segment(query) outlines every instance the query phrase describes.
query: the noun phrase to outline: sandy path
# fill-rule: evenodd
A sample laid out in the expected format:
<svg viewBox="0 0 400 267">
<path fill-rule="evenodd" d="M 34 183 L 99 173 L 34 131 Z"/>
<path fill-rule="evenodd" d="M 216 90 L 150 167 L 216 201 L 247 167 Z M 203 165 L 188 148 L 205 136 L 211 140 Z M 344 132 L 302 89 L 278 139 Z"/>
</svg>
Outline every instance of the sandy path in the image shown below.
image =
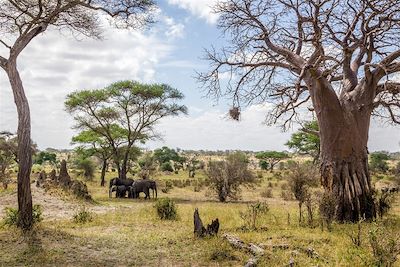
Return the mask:
<svg viewBox="0 0 400 267">
<path fill-rule="evenodd" d="M 57 196 L 53 196 L 46 192 L 43 188 L 39 188 L 32 184 L 31 188 L 32 192 L 33 204 L 39 204 L 43 207 L 43 211 L 44 219 L 47 220 L 60 219 L 71 218 L 82 205 L 76 201 L 66 201 Z M 13 193 L 2 196 L 0 196 L 0 218 L 4 217 L 4 207 L 17 207 L 17 192 L 13 192 Z M 87 204 L 87 206 L 92 212 L 99 213 L 104 213 L 115 210 L 115 207 L 103 206 L 99 205 Z"/>
</svg>

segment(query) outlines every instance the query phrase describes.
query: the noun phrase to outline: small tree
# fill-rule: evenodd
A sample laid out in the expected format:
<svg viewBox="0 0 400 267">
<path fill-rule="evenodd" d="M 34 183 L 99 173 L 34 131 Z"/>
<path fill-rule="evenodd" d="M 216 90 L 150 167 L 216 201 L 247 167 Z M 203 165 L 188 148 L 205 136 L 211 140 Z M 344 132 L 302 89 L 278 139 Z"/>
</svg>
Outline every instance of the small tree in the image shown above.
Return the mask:
<svg viewBox="0 0 400 267">
<path fill-rule="evenodd" d="M 251 171 L 248 168 L 248 160 L 245 154 L 240 152 L 236 152 L 227 156 L 224 161 L 210 161 L 206 173 L 208 177 L 211 188 L 217 193 L 219 201 L 224 202 L 229 198 L 236 199 L 239 197 L 240 190 L 239 185 L 249 185 L 255 182 L 255 178 Z"/>
<path fill-rule="evenodd" d="M 160 166 L 164 163 L 168 162 L 168 163 L 172 161 L 182 163 L 184 160 L 184 158 L 179 155 L 174 149 L 171 149 L 165 146 L 161 148 L 154 150 L 154 158 L 159 162 Z"/>
<path fill-rule="evenodd" d="M 82 131 L 77 135 L 72 138 L 72 144 L 80 144 L 81 148 L 86 150 L 88 154 L 87 156 L 96 156 L 102 163 L 102 167 L 100 181 L 101 179 L 100 185 L 105 187 L 105 176 L 109 161 L 112 155 L 112 149 L 106 139 L 102 136 L 91 130 L 85 130 L 87 131 Z M 115 133 L 114 136 L 118 134 L 119 133 Z"/>
<path fill-rule="evenodd" d="M 140 176 L 143 178 L 148 178 L 150 177 L 156 172 L 157 168 L 157 164 L 155 159 L 152 153 L 150 152 L 148 152 L 138 159 L 138 164 L 140 167 Z"/>
<path fill-rule="evenodd" d="M 297 153 L 301 155 L 310 155 L 313 159 L 314 163 L 318 161 L 319 156 L 320 152 L 320 145 L 319 130 L 318 123 L 315 119 L 314 121 L 308 122 L 303 125 L 305 126 L 296 132 L 297 133 L 292 134 L 290 139 L 285 145 L 292 149 Z"/>
<path fill-rule="evenodd" d="M 371 171 L 378 172 L 386 173 L 389 169 L 388 163 L 387 162 L 390 158 L 388 154 L 389 153 L 381 152 L 374 152 L 370 154 L 370 167 Z"/>
<path fill-rule="evenodd" d="M 266 151 L 264 152 L 260 152 L 256 154 L 256 158 L 260 160 L 260 162 L 264 161 L 264 162 L 268 163 L 268 169 L 272 172 L 276 164 L 277 164 L 284 159 L 290 158 L 289 157 L 289 156 L 286 152 L 270 151 Z"/>
<path fill-rule="evenodd" d="M 45 151 L 42 151 L 38 153 L 34 160 L 34 163 L 37 164 L 41 165 L 47 162 L 54 165 L 56 164 L 57 158 L 56 154 L 54 153 L 49 152 Z"/>
<path fill-rule="evenodd" d="M 291 169 L 288 175 L 289 185 L 291 190 L 295 197 L 298 202 L 299 208 L 299 223 L 301 223 L 303 218 L 302 213 L 302 206 L 305 202 L 310 200 L 311 194 L 309 190 L 310 186 L 315 186 L 318 184 L 317 173 L 317 169 L 314 165 L 308 164 L 302 164 L 296 163 Z"/>
</svg>

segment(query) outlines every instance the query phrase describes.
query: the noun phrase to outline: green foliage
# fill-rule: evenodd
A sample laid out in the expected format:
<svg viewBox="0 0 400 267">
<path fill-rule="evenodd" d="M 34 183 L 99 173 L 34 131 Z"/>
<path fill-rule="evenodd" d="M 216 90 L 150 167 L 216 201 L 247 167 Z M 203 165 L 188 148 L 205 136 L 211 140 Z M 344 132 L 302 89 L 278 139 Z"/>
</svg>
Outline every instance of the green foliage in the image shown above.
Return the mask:
<svg viewBox="0 0 400 267">
<path fill-rule="evenodd" d="M 19 216 L 19 212 L 17 208 L 6 207 L 5 210 L 5 216 L 3 221 L 4 225 L 11 226 L 17 226 Z M 43 213 L 42 206 L 38 204 L 34 204 L 36 205 L 33 205 L 32 213 L 33 219 L 33 224 L 35 224 L 42 221 L 43 219 L 42 215 Z"/>
<path fill-rule="evenodd" d="M 90 158 L 78 158 L 75 162 L 75 167 L 83 172 L 82 173 L 82 174 L 86 180 L 92 180 L 94 176 L 95 172 L 95 166 L 93 162 Z"/>
<path fill-rule="evenodd" d="M 184 160 L 184 158 L 180 156 L 179 155 L 175 150 L 176 149 L 172 149 L 165 146 L 162 146 L 164 147 L 154 150 L 154 158 L 158 161 L 160 165 L 166 162 L 174 161 L 179 162 L 183 162 Z"/>
<path fill-rule="evenodd" d="M 258 229 L 257 228 L 257 219 L 258 221 L 260 215 L 262 215 L 266 214 L 269 210 L 267 203 L 257 202 L 256 203 L 250 204 L 247 205 L 247 209 L 244 211 L 239 211 L 239 214 L 244 223 L 244 225 L 247 229 L 252 230 Z"/>
<path fill-rule="evenodd" d="M 73 215 L 73 221 L 76 223 L 83 224 L 94 221 L 93 220 L 93 213 L 86 208 L 87 207 L 83 206 Z"/>
<path fill-rule="evenodd" d="M 319 131 L 318 121 L 314 120 L 306 123 L 303 128 L 292 134 L 291 138 L 285 145 L 299 154 L 304 155 L 310 155 L 315 161 L 318 159 L 320 151 L 320 139 L 318 135 L 314 133 Z"/>
<path fill-rule="evenodd" d="M 256 154 L 256 158 L 260 160 L 260 167 L 268 169 L 272 171 L 275 165 L 277 164 L 284 159 L 289 158 L 289 156 L 286 152 L 272 151 L 266 151 L 264 152 L 260 152 Z M 261 162 L 265 162 L 266 163 L 261 163 Z"/>
<path fill-rule="evenodd" d="M 54 164 L 56 163 L 57 157 L 56 159 L 56 154 L 54 153 L 44 151 L 40 151 L 36 156 L 33 163 L 41 165 L 47 162 Z"/>
<path fill-rule="evenodd" d="M 397 259 L 397 257 L 400 253 L 400 238 L 399 233 L 389 233 L 387 229 L 386 229 L 381 226 L 376 226 L 375 228 L 369 231 L 369 241 L 374 259 L 374 266 L 393 266 Z"/>
<path fill-rule="evenodd" d="M 260 160 L 259 163 L 259 167 L 263 170 L 268 170 L 269 168 L 269 164 L 268 162 L 264 160 Z"/>
<path fill-rule="evenodd" d="M 160 167 L 161 171 L 164 171 L 173 172 L 174 170 L 170 162 L 166 162 L 162 163 Z"/>
<path fill-rule="evenodd" d="M 161 198 L 163 199 L 158 199 L 156 203 L 155 204 L 155 208 L 160 219 L 165 220 L 176 220 L 177 218 L 177 209 L 174 201 L 168 198 Z"/>
<path fill-rule="evenodd" d="M 369 165 L 371 170 L 375 172 L 380 172 L 384 173 L 388 171 L 389 167 L 387 162 L 390 158 L 387 152 L 374 152 L 370 154 L 370 158 Z"/>
<path fill-rule="evenodd" d="M 221 202 L 225 202 L 229 196 L 231 199 L 238 199 L 240 191 L 240 185 L 250 185 L 256 181 L 255 177 L 252 172 L 248 168 L 248 161 L 247 157 L 244 153 L 240 152 L 234 152 L 236 153 L 229 154 L 224 161 L 211 161 L 206 172 L 210 186 L 217 194 L 218 198 Z"/>
</svg>

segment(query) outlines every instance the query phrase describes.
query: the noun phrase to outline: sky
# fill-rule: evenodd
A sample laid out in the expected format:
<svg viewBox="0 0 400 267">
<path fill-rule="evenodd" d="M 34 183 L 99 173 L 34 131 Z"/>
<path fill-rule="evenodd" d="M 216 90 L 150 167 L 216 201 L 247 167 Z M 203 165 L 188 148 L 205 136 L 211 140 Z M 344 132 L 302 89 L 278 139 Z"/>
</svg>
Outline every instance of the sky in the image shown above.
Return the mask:
<svg viewBox="0 0 400 267">
<path fill-rule="evenodd" d="M 103 28 L 103 37 L 101 41 L 80 37 L 76 38 L 67 33 L 50 30 L 34 39 L 19 57 L 18 65 L 30 105 L 32 122 L 32 138 L 42 150 L 49 147 L 61 149 L 71 147 L 70 141 L 75 132 L 71 129 L 74 123 L 72 117 L 63 109 L 66 95 L 76 90 L 102 88 L 116 81 L 129 79 L 147 83 L 167 83 L 183 92 L 186 98 L 181 102 L 188 107 L 189 115 L 165 119 L 156 127 L 164 139 L 148 142 L 145 147 L 152 149 L 165 145 L 173 148 L 215 150 L 235 149 L 259 151 L 264 150 L 286 150 L 285 144 L 297 127 L 283 133 L 279 126 L 268 126 L 263 123 L 270 107 L 269 105 L 252 105 L 243 109 L 240 123 L 228 119 L 229 102 L 223 99 L 217 103 L 213 100 L 205 97 L 205 93 L 195 79 L 196 71 L 206 71 L 208 63 L 202 59 L 205 49 L 212 46 L 221 47 L 226 41 L 216 25 L 218 17 L 212 13 L 210 8 L 214 0 L 160 0 L 156 23 L 144 31 L 117 30 L 105 24 Z M 369 151 L 379 150 L 400 151 L 400 128 L 373 121 L 370 130 Z M 17 114 L 9 82 L 5 73 L 0 71 L 0 130 L 17 131 Z M 0 54 L 4 54 L 4 50 L 0 50 Z"/>
</svg>

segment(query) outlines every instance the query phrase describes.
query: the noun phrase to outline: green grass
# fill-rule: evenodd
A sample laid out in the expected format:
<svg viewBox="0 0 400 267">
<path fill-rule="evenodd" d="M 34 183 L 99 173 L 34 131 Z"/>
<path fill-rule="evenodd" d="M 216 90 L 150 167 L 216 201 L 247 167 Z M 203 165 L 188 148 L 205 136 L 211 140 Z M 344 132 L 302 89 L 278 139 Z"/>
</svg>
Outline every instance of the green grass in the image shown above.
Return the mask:
<svg viewBox="0 0 400 267">
<path fill-rule="evenodd" d="M 291 201 L 284 201 L 280 198 L 281 184 L 285 182 L 280 180 L 265 172 L 262 183 L 254 188 L 243 188 L 241 201 L 222 203 L 217 202 L 212 192 L 205 188 L 195 193 L 192 186 L 181 188 L 174 187 L 167 195 L 159 191 L 159 197 L 168 197 L 176 201 L 179 219 L 175 221 L 160 220 L 153 206 L 155 202 L 151 200 L 109 199 L 107 188 L 100 187 L 98 180 L 88 183 L 89 190 L 97 204 L 111 206 L 116 209 L 106 214 L 96 214 L 91 222 L 84 224 L 73 223 L 72 218 L 63 220 L 49 221 L 45 220 L 37 225 L 32 233 L 23 235 L 16 228 L 0 227 L 0 266 L 152 266 L 242 266 L 250 258 L 250 254 L 233 248 L 221 237 L 223 233 L 230 233 L 238 236 L 244 241 L 263 245 L 267 252 L 260 260 L 259 266 L 286 266 L 292 257 L 297 266 L 367 266 L 372 264 L 373 260 L 367 237 L 369 229 L 375 227 L 370 223 L 362 222 L 362 247 L 357 247 L 353 245 L 348 234 L 356 230 L 357 225 L 347 224 L 334 224 L 332 232 L 322 231 L 320 227 L 311 228 L 298 226 L 297 202 Z M 269 212 L 260 218 L 258 225 L 263 230 L 251 231 L 242 230 L 243 223 L 238 212 L 246 208 L 247 203 L 255 200 L 266 201 L 270 208 Z M 193 211 L 198 207 L 203 223 L 210 223 L 213 218 L 220 218 L 220 237 L 202 239 L 193 238 Z M 384 224 L 392 232 L 400 233 L 400 202 L 398 198 L 390 215 L 382 221 L 378 220 L 378 224 Z M 186 179 L 184 172 L 177 175 L 161 176 L 156 177 L 160 185 L 164 179 Z M 261 197 L 261 192 L 267 188 L 271 181 L 274 198 L 266 199 Z M 318 258 L 308 256 L 307 248 L 312 248 L 319 254 Z M 9 190 L 0 194 L 10 194 L 15 188 Z M 107 179 L 116 175 L 108 172 Z M 278 248 L 282 244 L 289 248 Z M 400 266 L 398 261 L 395 266 Z"/>
</svg>

